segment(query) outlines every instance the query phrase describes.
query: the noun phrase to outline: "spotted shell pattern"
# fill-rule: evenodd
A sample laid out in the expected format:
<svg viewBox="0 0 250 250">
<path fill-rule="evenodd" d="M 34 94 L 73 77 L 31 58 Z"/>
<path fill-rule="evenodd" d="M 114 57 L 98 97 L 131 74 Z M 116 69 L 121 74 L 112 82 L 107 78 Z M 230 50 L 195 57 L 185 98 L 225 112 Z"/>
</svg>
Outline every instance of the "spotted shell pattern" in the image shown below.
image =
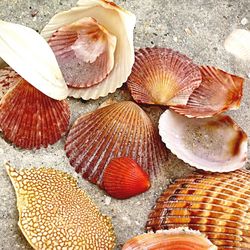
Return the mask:
<svg viewBox="0 0 250 250">
<path fill-rule="evenodd" d="M 19 213 L 19 226 L 28 241 L 34 249 L 95 249 L 113 249 L 115 244 L 115 238 L 110 218 L 102 215 L 96 206 L 85 192 L 78 188 L 76 180 L 67 173 L 57 170 L 49 168 L 36 168 L 17 170 L 8 166 L 7 170 L 17 195 L 17 205 Z"/>
</svg>

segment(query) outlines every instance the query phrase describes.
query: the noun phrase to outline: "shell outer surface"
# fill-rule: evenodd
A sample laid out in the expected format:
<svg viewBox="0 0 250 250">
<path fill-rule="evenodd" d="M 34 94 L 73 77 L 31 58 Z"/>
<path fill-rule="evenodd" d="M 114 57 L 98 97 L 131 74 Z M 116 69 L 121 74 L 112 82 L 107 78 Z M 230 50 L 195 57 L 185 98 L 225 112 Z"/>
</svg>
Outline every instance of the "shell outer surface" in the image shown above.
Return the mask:
<svg viewBox="0 0 250 250">
<path fill-rule="evenodd" d="M 11 167 L 7 167 L 7 171 L 15 189 L 17 197 L 17 206 L 19 213 L 19 226 L 28 241 L 34 249 L 62 249 L 66 248 L 81 249 L 113 249 L 115 244 L 115 237 L 110 218 L 101 214 L 97 207 L 85 192 L 78 187 L 75 179 L 67 173 L 57 170 L 49 168 L 36 168 L 17 170 Z"/>
<path fill-rule="evenodd" d="M 160 250 L 158 249 L 167 250 L 215 250 L 218 248 L 210 242 L 205 236 L 198 231 L 187 229 L 189 228 L 180 227 L 180 228 L 165 230 L 160 230 L 155 233 L 150 232 L 150 233 L 139 235 L 134 237 L 126 242 L 122 249 L 123 250 L 140 250 L 144 249 L 149 250 Z"/>
<path fill-rule="evenodd" d="M 112 158 L 123 157 L 129 157 L 133 159 L 149 174 L 156 175 L 164 165 L 167 159 L 168 153 L 158 134 L 157 129 L 147 115 L 139 106 L 132 102 L 128 101 L 118 103 L 109 105 L 92 112 L 79 117 L 73 125 L 66 140 L 65 150 L 71 165 L 75 168 L 76 172 L 81 173 L 83 177 L 96 184 L 101 184 L 102 180 L 103 172 Z"/>
<path fill-rule="evenodd" d="M 196 117 L 201 118 L 214 116 L 231 109 L 239 109 L 243 93 L 243 85 L 244 79 L 238 76 L 230 74 L 214 67 L 210 66 L 201 66 L 200 68 L 202 76 L 202 81 L 199 87 L 194 90 L 189 99 L 186 105 L 178 105 L 170 108 L 174 111 L 188 117 Z"/>
<path fill-rule="evenodd" d="M 191 59 L 180 53 L 167 48 L 145 48 L 137 50 L 135 57 L 135 63 L 132 69 L 132 72 L 128 79 L 127 84 L 135 101 L 139 103 L 154 104 L 173 106 L 187 103 L 188 99 L 191 94 L 201 83 L 201 74 L 198 66 L 194 64 Z"/>
<path fill-rule="evenodd" d="M 18 82 L 17 80 L 18 74 L 13 70 L 9 67 L 7 67 L 1 68 L 1 65 L 0 68 L 0 100 L 8 91 L 10 89 L 15 86 Z"/>
<path fill-rule="evenodd" d="M 68 130 L 70 114 L 69 106 L 66 100 L 60 101 L 55 100 L 47 96 L 32 86 L 19 76 L 16 79 L 17 85 L 5 94 L 0 103 L 0 127 L 3 132 L 5 138 L 17 146 L 26 149 L 38 149 L 42 147 L 46 147 L 50 144 L 53 144 L 61 138 L 63 134 Z"/>
<path fill-rule="evenodd" d="M 148 174 L 132 159 L 127 157 L 122 157 L 118 158 L 115 158 L 111 160 L 104 172 L 103 179 L 103 187 L 107 193 L 111 196 L 115 198 L 121 199 L 125 199 L 142 193 L 146 191 L 150 188 L 150 182 Z"/>
<path fill-rule="evenodd" d="M 161 116 L 159 122 L 159 131 L 162 139 L 165 144 L 177 157 L 190 165 L 203 170 L 215 172 L 226 172 L 233 171 L 242 167 L 243 167 L 247 159 L 247 135 L 231 117 L 221 114 L 214 117 L 201 119 L 195 118 L 188 118 L 167 109 Z"/>
<path fill-rule="evenodd" d="M 250 223 L 249 211 L 250 201 L 250 170 L 241 169 L 234 172 L 226 173 L 215 173 L 203 172 L 192 175 L 187 178 L 178 179 L 165 190 L 157 200 L 148 217 L 146 228 L 147 231 L 153 231 L 169 229 L 179 227 L 188 227 L 194 230 L 198 230 L 207 235 L 208 239 L 220 249 L 250 249 L 250 235 L 249 231 Z"/>
</svg>

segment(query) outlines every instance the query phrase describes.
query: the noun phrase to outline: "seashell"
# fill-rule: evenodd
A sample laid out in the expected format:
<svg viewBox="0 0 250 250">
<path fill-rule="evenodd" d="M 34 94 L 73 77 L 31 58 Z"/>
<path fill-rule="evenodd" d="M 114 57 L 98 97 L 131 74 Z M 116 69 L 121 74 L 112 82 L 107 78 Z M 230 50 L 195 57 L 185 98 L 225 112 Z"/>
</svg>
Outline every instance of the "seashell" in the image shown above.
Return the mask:
<svg viewBox="0 0 250 250">
<path fill-rule="evenodd" d="M 11 167 L 7 167 L 7 171 L 15 190 L 17 198 L 17 206 L 19 213 L 19 220 L 18 224 L 22 232 L 32 247 L 37 250 L 44 249 L 59 249 L 71 249 L 114 249 L 115 243 L 115 236 L 110 217 L 102 215 L 97 207 L 86 193 L 78 187 L 77 182 L 72 176 L 64 172 L 50 168 L 36 168 L 17 170 Z"/>
<path fill-rule="evenodd" d="M 226 173 L 208 173 L 196 174 L 186 178 L 178 179 L 166 189 L 158 199 L 149 215 L 146 227 L 147 231 L 174 228 L 184 226 L 205 233 L 210 241 L 217 246 L 219 250 L 226 249 L 250 249 L 250 234 L 249 230 L 250 224 L 249 214 L 250 200 L 250 170 L 241 169 L 234 172 Z"/>
<path fill-rule="evenodd" d="M 194 90 L 189 99 L 186 105 L 178 105 L 171 108 L 178 113 L 182 114 L 188 117 L 197 117 L 201 118 L 214 116 L 230 109 L 237 109 L 239 108 L 242 96 L 243 86 L 244 79 L 238 76 L 232 75 L 214 67 L 208 66 L 202 66 L 200 68 L 202 76 L 202 82 L 199 87 Z"/>
<path fill-rule="evenodd" d="M 111 159 L 119 157 L 129 157 L 135 160 L 147 173 L 156 175 L 167 159 L 168 152 L 165 148 L 159 137 L 158 132 L 145 112 L 137 105 L 129 100 L 122 102 L 106 106 L 84 115 L 78 118 L 71 128 L 66 141 L 65 149 L 71 165 L 75 168 L 76 172 L 81 173 L 83 177 L 93 183 L 101 185 L 103 172 Z"/>
<path fill-rule="evenodd" d="M 86 17 L 78 21 L 60 28 L 59 30 L 55 32 L 49 40 L 49 44 L 54 52 L 65 79 L 67 83 L 70 87 L 81 88 L 91 87 L 106 78 L 106 77 L 114 67 L 114 53 L 116 46 L 116 37 L 112 35 L 103 27 L 97 23 L 95 19 L 88 17 Z"/>
<path fill-rule="evenodd" d="M 226 172 L 238 169 L 244 166 L 247 158 L 247 134 L 228 116 L 224 115 L 220 115 L 210 118 L 199 119 L 195 118 L 188 118 L 168 110 L 161 115 L 159 122 L 159 130 L 162 140 L 171 151 L 180 159 L 194 167 L 208 171 L 217 172 Z"/>
<path fill-rule="evenodd" d="M 102 96 L 106 96 L 108 93 L 112 93 L 124 83 L 127 79 L 131 71 L 134 61 L 133 32 L 136 19 L 134 15 L 126 10 L 109 1 L 101 0 L 80 0 L 77 4 L 78 6 L 66 11 L 56 14 L 44 28 L 41 34 L 47 41 L 51 37 L 53 33 L 63 26 L 73 23 L 85 17 L 90 17 L 95 19 L 97 23 L 106 29 L 109 33 L 116 37 L 117 41 L 114 56 L 114 67 L 108 76 L 102 81 L 100 83 L 87 88 L 78 89 L 74 88 L 70 88 L 70 96 L 77 98 L 82 98 L 85 100 L 96 99 Z"/>
<path fill-rule="evenodd" d="M 207 238 L 198 231 L 188 229 L 184 227 L 174 229 L 166 230 L 160 230 L 155 233 L 151 233 L 143 234 L 137 236 L 127 241 L 121 250 L 161 250 L 159 249 L 166 250 L 217 250 L 217 247 L 210 242 Z"/>
<path fill-rule="evenodd" d="M 150 188 L 150 182 L 148 174 L 132 159 L 127 157 L 116 158 L 112 159 L 106 168 L 103 175 L 103 187 L 108 194 L 113 197 L 119 199 L 126 199 L 137 195 L 142 193 L 146 191 Z"/>
<path fill-rule="evenodd" d="M 15 86 L 18 82 L 17 78 L 19 78 L 19 76 L 14 70 L 9 67 L 5 67 L 0 69 L 0 100 L 6 94 L 8 90 Z"/>
<path fill-rule="evenodd" d="M 243 60 L 250 61 L 250 31 L 249 31 L 242 29 L 236 29 L 227 37 L 224 43 L 224 46 L 227 51 L 232 54 L 238 58 Z"/>
<path fill-rule="evenodd" d="M 135 63 L 132 69 L 132 72 L 128 79 L 127 84 L 132 96 L 136 102 L 140 103 L 155 104 L 173 106 L 181 104 L 186 105 L 191 94 L 201 83 L 201 74 L 198 66 L 194 65 L 191 59 L 180 53 L 166 48 L 146 48 L 144 49 L 140 49 L 136 52 L 135 59 Z"/>
<path fill-rule="evenodd" d="M 16 146 L 27 149 L 38 149 L 41 147 L 46 147 L 50 144 L 53 144 L 60 139 L 63 134 L 67 131 L 69 123 L 70 112 L 68 104 L 66 101 L 57 101 L 47 96 L 32 86 L 19 76 L 20 77 L 16 77 L 17 85 L 6 94 L 2 99 L 0 103 L 0 128 L 2 129 L 4 137 L 15 144 Z"/>
<path fill-rule="evenodd" d="M 54 99 L 61 100 L 66 98 L 68 94 L 68 89 L 61 72 L 53 52 L 45 40 L 35 31 L 27 27 L 17 24 L 5 22 L 0 20 L 0 28 L 1 32 L 0 37 L 0 55 L 4 61 L 28 82 L 43 93 L 48 96 Z"/>
</svg>

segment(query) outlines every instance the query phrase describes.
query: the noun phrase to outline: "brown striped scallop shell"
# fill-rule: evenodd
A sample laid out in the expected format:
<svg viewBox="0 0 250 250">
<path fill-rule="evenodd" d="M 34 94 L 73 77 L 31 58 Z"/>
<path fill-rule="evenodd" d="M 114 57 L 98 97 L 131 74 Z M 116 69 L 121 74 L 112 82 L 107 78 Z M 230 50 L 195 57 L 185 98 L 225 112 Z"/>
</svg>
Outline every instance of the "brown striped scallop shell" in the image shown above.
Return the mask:
<svg viewBox="0 0 250 250">
<path fill-rule="evenodd" d="M 70 112 L 68 104 L 65 100 L 59 101 L 53 99 L 47 96 L 35 88 L 22 78 L 19 75 L 16 79 L 17 85 L 5 94 L 0 103 L 0 129 L 2 130 L 4 137 L 18 147 L 26 149 L 38 149 L 42 147 L 46 147 L 50 144 L 53 144 L 60 139 L 63 134 L 67 131 L 69 123 Z"/>
<path fill-rule="evenodd" d="M 230 74 L 214 67 L 208 66 L 202 66 L 200 68 L 202 76 L 202 81 L 199 87 L 194 90 L 189 99 L 186 105 L 179 105 L 171 107 L 175 112 L 179 113 L 188 117 L 197 117 L 201 118 L 214 116 L 231 109 L 237 109 L 239 108 L 242 96 L 243 86 L 244 79 L 238 76 Z"/>
<path fill-rule="evenodd" d="M 204 172 L 187 177 L 189 178 L 178 179 L 166 189 L 158 199 L 149 215 L 146 227 L 146 231 L 165 229 L 169 229 L 179 227 L 188 227 L 206 234 L 213 244 L 217 245 L 219 250 L 226 249 L 250 249 L 250 170 L 241 169 L 234 172 L 226 173 L 212 173 Z"/>
<path fill-rule="evenodd" d="M 135 63 L 132 69 L 132 72 L 128 79 L 127 84 L 130 91 L 136 102 L 140 103 L 165 105 L 169 106 L 182 105 L 186 104 L 191 94 L 201 83 L 201 74 L 198 66 L 193 63 L 188 57 L 180 53 L 167 48 L 145 48 L 137 51 L 135 57 Z"/>
<path fill-rule="evenodd" d="M 156 174 L 167 159 L 168 152 L 161 140 L 156 127 L 152 123 L 150 119 L 144 111 L 137 105 L 130 101 L 125 101 L 118 103 L 112 104 L 96 110 L 93 112 L 85 114 L 78 118 L 70 130 L 66 142 L 65 149 L 71 165 L 75 168 L 76 172 L 81 173 L 83 177 L 93 183 L 101 184 L 103 173 L 108 164 L 112 158 L 121 157 L 129 157 L 133 159 L 149 174 Z"/>
</svg>

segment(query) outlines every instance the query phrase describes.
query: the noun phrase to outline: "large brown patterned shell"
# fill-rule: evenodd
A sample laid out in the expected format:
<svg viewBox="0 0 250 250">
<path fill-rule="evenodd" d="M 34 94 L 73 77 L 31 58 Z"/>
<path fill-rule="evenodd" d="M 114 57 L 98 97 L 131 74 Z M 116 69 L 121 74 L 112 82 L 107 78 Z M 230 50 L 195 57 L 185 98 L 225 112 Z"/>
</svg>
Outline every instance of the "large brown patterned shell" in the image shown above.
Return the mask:
<svg viewBox="0 0 250 250">
<path fill-rule="evenodd" d="M 223 174 L 207 173 L 198 174 L 182 179 L 178 179 L 166 189 L 158 199 L 149 216 L 146 226 L 147 231 L 180 227 L 187 227 L 205 233 L 212 243 L 219 247 L 218 249 L 250 249 L 250 171 L 242 169 L 232 172 Z"/>
<path fill-rule="evenodd" d="M 193 64 L 192 60 L 178 52 L 165 48 L 147 48 L 138 50 L 135 56 L 135 63 L 132 69 L 132 72 L 127 82 L 128 86 L 135 101 L 139 103 L 156 104 L 172 106 L 186 104 L 191 94 L 201 83 L 201 75 L 198 65 Z"/>
<path fill-rule="evenodd" d="M 77 182 L 72 176 L 64 172 L 50 168 L 36 168 L 17 170 L 11 167 L 7 167 L 8 174 L 16 191 L 17 201 L 17 206 L 19 213 L 19 220 L 18 224 L 22 232 L 33 248 L 37 250 L 46 249 L 85 249 L 87 250 L 100 249 L 110 250 L 114 248 L 115 242 L 115 236 L 110 218 L 101 214 L 98 208 L 86 193 L 78 187 Z"/>
<path fill-rule="evenodd" d="M 239 108 L 242 96 L 243 85 L 244 79 L 235 75 L 230 74 L 214 67 L 208 66 L 203 66 L 200 68 L 202 76 L 202 82 L 198 88 L 194 90 L 189 99 L 187 105 L 178 105 L 171 108 L 175 111 L 186 116 L 191 117 L 197 117 L 201 118 L 214 116 L 231 109 L 237 109 Z"/>
<path fill-rule="evenodd" d="M 128 240 L 123 247 L 122 250 L 215 250 L 218 248 L 210 242 L 205 236 L 198 231 L 191 230 L 187 228 L 180 227 L 175 229 L 165 230 L 161 230 L 154 233 L 141 234 Z"/>
<path fill-rule="evenodd" d="M 66 141 L 65 149 L 71 165 L 75 168 L 76 172 L 81 173 L 83 177 L 94 183 L 101 184 L 102 180 L 103 171 L 112 158 L 128 156 L 134 159 L 148 174 L 156 174 L 167 159 L 168 152 L 160 139 L 157 129 L 152 123 L 150 119 L 144 111 L 135 103 L 128 101 L 118 103 L 109 105 L 99 109 L 91 113 L 86 114 L 78 118 L 70 130 L 69 134 Z"/>
<path fill-rule="evenodd" d="M 3 97 L 0 103 L 0 128 L 3 132 L 5 138 L 17 146 L 26 149 L 38 149 L 42 147 L 46 147 L 50 144 L 53 144 L 60 139 L 63 134 L 67 131 L 69 123 L 70 111 L 67 101 L 57 101 L 47 96 L 35 88 L 19 76 L 17 79 L 18 84 Z"/>
</svg>

